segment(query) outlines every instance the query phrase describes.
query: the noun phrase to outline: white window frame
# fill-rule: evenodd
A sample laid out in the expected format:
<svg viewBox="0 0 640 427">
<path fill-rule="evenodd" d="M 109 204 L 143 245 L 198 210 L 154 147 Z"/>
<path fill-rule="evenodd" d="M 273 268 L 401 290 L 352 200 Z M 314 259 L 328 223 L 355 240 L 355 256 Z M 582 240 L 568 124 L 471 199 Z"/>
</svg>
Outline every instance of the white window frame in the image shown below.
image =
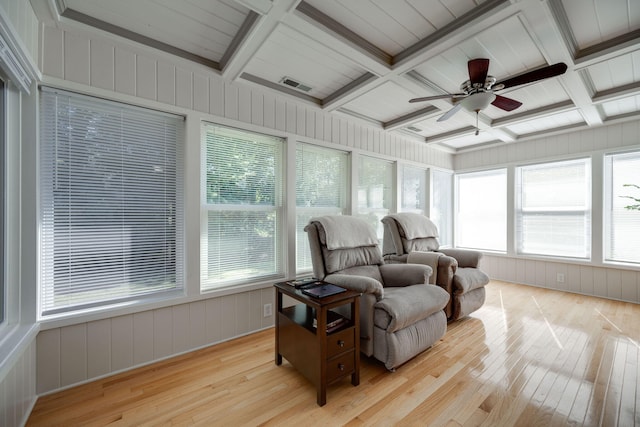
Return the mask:
<svg viewBox="0 0 640 427">
<path fill-rule="evenodd" d="M 507 168 L 494 169 L 479 171 L 459 173 L 455 175 L 455 223 L 454 238 L 456 247 L 479 250 L 488 252 L 503 253 L 507 253 L 507 241 L 508 231 L 507 227 L 508 207 L 508 177 Z M 502 220 L 497 222 L 503 224 L 504 229 L 500 231 L 501 235 L 501 244 L 484 247 L 484 244 L 468 244 L 469 240 L 461 241 L 461 235 L 465 227 L 461 222 L 465 220 L 462 215 L 472 214 L 465 212 L 461 213 L 460 192 L 460 179 L 464 180 L 470 177 L 475 178 L 494 177 L 499 175 L 504 177 L 504 200 L 499 202 L 503 205 L 503 209 L 498 209 L 490 203 L 483 200 L 479 200 L 473 205 L 475 211 L 473 215 L 477 217 L 477 209 L 484 207 L 494 207 L 493 212 L 487 212 L 483 215 L 487 217 L 496 214 L 501 215 L 504 213 Z M 483 188 L 484 194 L 495 194 L 495 188 Z M 477 224 L 476 228 L 486 232 L 485 224 Z M 480 191 L 475 194 L 480 196 Z"/>
<path fill-rule="evenodd" d="M 359 162 L 357 169 L 358 173 L 358 184 L 356 197 L 357 203 L 356 208 L 357 216 L 368 222 L 376 231 L 377 236 L 380 241 L 381 248 L 384 229 L 381 219 L 393 211 L 396 194 L 396 174 L 395 172 L 396 162 L 389 160 L 364 155 L 360 155 L 358 160 Z M 382 207 L 370 206 L 370 196 L 372 188 L 362 183 L 363 165 L 364 162 L 368 162 L 377 163 L 381 166 L 390 168 L 384 172 L 388 174 L 383 182 L 376 186 L 382 186 Z"/>
<path fill-rule="evenodd" d="M 42 87 L 40 117 L 40 236 L 39 240 L 40 272 L 37 318 L 45 320 L 168 299 L 184 295 L 184 218 L 183 187 L 184 117 L 51 88 Z M 88 220 L 87 211 L 97 218 L 111 218 L 112 205 L 87 202 L 85 190 L 74 189 L 83 181 L 74 181 L 70 173 L 57 178 L 58 173 L 64 174 L 67 153 L 74 164 L 67 167 L 78 176 L 93 169 L 102 155 L 103 185 L 107 186 L 110 175 L 115 181 L 111 188 L 134 189 L 130 191 L 121 190 L 122 223 L 106 222 L 98 231 Z M 75 133 L 74 126 L 90 131 L 92 122 L 69 115 L 70 125 L 60 121 L 59 112 L 67 111 L 66 102 L 74 112 L 82 107 L 104 121 L 95 121 L 95 157 L 72 153 L 82 146 L 79 133 Z M 150 128 L 157 134 L 159 163 L 146 164 L 144 168 L 132 170 L 118 165 L 117 158 L 145 157 L 148 149 Z M 69 201 L 69 215 L 62 226 L 56 225 L 59 217 L 56 202 L 64 191 L 69 191 Z M 61 249 L 60 256 L 68 256 L 75 269 L 56 271 L 56 247 Z M 139 270 L 152 267 L 156 280 L 144 284 L 138 280 L 148 280 Z M 109 271 L 109 283 L 96 288 L 94 278 L 105 278 L 103 271 Z M 110 248 L 109 258 L 100 257 L 88 258 L 106 247 Z M 86 188 L 94 198 L 101 193 L 97 183 Z M 82 238 L 105 235 L 104 245 Z M 71 291 L 59 300 L 57 286 L 65 286 Z M 110 262 L 119 253 L 116 248 L 119 239 L 122 243 L 122 260 Z M 168 256 L 169 264 L 157 258 L 160 252 Z M 67 144 L 69 152 L 61 152 L 59 144 Z M 149 206 L 153 207 L 148 216 L 140 216 Z M 86 213 L 78 217 L 74 216 L 74 210 Z M 66 139 L 66 126 L 73 130 Z M 58 243 L 67 228 L 68 236 Z M 83 273 L 93 278 L 83 281 Z M 114 134 L 120 134 L 120 139 L 111 139 Z M 150 222 L 139 222 L 145 218 L 152 218 Z M 149 128 L 151 120 L 155 127 Z M 130 134 L 132 143 L 127 143 Z M 130 247 L 132 252 L 123 250 Z"/>
<path fill-rule="evenodd" d="M 8 295 L 6 265 L 6 250 L 7 246 L 6 235 L 6 229 L 7 225 L 6 216 L 6 202 L 7 197 L 6 176 L 7 171 L 6 154 L 6 137 L 7 133 L 6 128 L 7 123 L 6 114 L 7 110 L 5 84 L 4 80 L 0 75 L 0 167 L 1 171 L 0 176 L 0 191 L 2 194 L 2 200 L 0 200 L 0 294 L 0 329 L 6 325 L 7 317 L 7 303 Z"/>
<path fill-rule="evenodd" d="M 439 242 L 441 247 L 449 247 L 453 246 L 454 203 L 454 173 L 451 171 L 432 169 L 430 176 L 430 198 L 431 202 L 430 215 L 430 219 L 435 223 L 438 228 L 439 236 Z M 443 189 L 441 178 L 445 178 L 447 186 Z"/>
<path fill-rule="evenodd" d="M 347 213 L 350 196 L 350 152 L 324 147 L 302 142 L 296 142 L 296 187 L 295 191 L 296 207 L 296 274 L 301 275 L 312 271 L 312 265 L 303 265 L 301 258 L 305 257 L 310 260 L 311 255 L 307 236 L 303 229 L 308 220 L 313 217 L 327 215 L 343 215 Z M 340 169 L 337 173 L 342 174 L 342 185 L 337 196 L 339 201 L 339 206 L 315 206 L 312 202 L 307 203 L 303 206 L 299 205 L 298 185 L 302 180 L 303 177 L 298 176 L 299 168 L 299 155 L 302 151 L 303 156 L 305 152 L 318 153 L 325 153 L 325 155 L 333 155 L 342 162 Z"/>
<path fill-rule="evenodd" d="M 201 231 L 200 292 L 208 292 L 251 284 L 272 282 L 284 278 L 286 270 L 285 208 L 284 204 L 285 190 L 284 180 L 285 172 L 284 161 L 286 153 L 286 140 L 282 138 L 203 121 L 201 129 L 202 138 L 201 213 L 200 227 Z M 240 137 L 254 138 L 258 141 L 273 143 L 277 148 L 275 171 L 276 187 L 275 201 L 274 205 L 211 203 L 207 201 L 207 134 L 211 131 L 217 130 L 234 134 Z M 274 254 L 275 262 L 273 271 L 269 273 L 237 276 L 233 275 L 224 279 L 213 279 L 209 277 L 209 255 L 210 243 L 208 239 L 209 215 L 216 212 L 225 212 L 223 211 L 243 213 L 272 212 L 275 216 L 275 243 Z"/>
<path fill-rule="evenodd" d="M 402 164 L 400 167 L 400 188 L 399 207 L 398 212 L 411 212 L 424 215 L 428 215 L 429 185 L 429 170 L 428 168 L 416 166 L 408 164 Z M 411 171 L 420 177 L 421 181 L 413 192 L 408 192 L 406 187 L 409 185 L 407 172 Z M 415 200 L 420 206 L 411 206 L 405 205 L 405 198 L 410 195 L 407 193 L 412 193 L 416 194 Z"/>
<path fill-rule="evenodd" d="M 604 233 L 603 240 L 603 253 L 604 263 L 611 264 L 617 264 L 640 267 L 640 211 L 627 209 L 623 207 L 636 204 L 630 197 L 640 198 L 640 190 L 630 187 L 622 187 L 626 184 L 640 185 L 640 175 L 636 174 L 635 182 L 631 179 L 625 179 L 620 182 L 616 182 L 619 178 L 614 175 L 621 167 L 614 167 L 613 162 L 617 160 L 627 160 L 638 161 L 640 157 L 640 151 L 604 154 L 603 209 L 603 229 Z M 615 255 L 613 247 L 617 236 L 629 238 L 623 243 L 627 250 L 636 251 L 630 256 L 625 257 Z M 615 216 L 625 218 L 626 230 L 618 230 L 613 222 Z"/>
<path fill-rule="evenodd" d="M 514 212 L 514 216 L 516 243 L 516 253 L 519 255 L 561 258 L 583 259 L 587 260 L 591 258 L 591 158 L 580 158 L 518 166 L 515 169 L 515 184 L 516 200 Z M 562 167 L 582 166 L 585 180 L 581 185 L 583 193 L 584 203 L 581 207 L 572 206 L 551 208 L 531 208 L 527 209 L 523 208 L 524 193 L 523 172 L 541 170 L 551 170 Z M 551 237 L 558 235 L 551 229 L 548 250 L 531 251 L 525 249 L 524 232 L 524 223 L 527 217 L 560 217 L 567 218 L 582 218 L 584 222 L 582 229 L 582 234 L 584 245 L 581 250 L 572 252 L 568 251 L 563 252 L 561 248 L 553 248 Z M 556 186 L 561 185 L 561 181 L 555 180 Z"/>
</svg>

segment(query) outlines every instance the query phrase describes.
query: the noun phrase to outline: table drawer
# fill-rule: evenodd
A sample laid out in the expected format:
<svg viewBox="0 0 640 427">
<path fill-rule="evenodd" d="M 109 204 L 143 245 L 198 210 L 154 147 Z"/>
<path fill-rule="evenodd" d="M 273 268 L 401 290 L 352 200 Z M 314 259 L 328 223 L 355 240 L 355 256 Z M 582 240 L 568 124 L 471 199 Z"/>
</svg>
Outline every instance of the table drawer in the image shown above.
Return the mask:
<svg viewBox="0 0 640 427">
<path fill-rule="evenodd" d="M 355 363 L 353 350 L 349 352 L 335 358 L 327 360 L 327 382 L 329 383 L 348 374 L 350 374 L 354 372 Z"/>
<path fill-rule="evenodd" d="M 354 328 L 350 328 L 327 336 L 327 358 L 331 358 L 331 357 L 353 348 L 354 346 Z"/>
</svg>

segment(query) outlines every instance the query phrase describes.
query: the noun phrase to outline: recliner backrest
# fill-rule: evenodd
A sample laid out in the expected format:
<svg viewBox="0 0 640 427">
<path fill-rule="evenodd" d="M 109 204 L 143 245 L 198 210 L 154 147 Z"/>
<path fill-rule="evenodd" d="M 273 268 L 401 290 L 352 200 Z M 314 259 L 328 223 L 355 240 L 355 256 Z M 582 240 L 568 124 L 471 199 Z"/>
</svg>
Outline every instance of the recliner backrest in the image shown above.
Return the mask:
<svg viewBox="0 0 640 427">
<path fill-rule="evenodd" d="M 426 216 L 419 214 L 407 212 L 387 215 L 382 220 L 384 227 L 383 255 L 401 255 L 408 254 L 414 251 L 437 251 L 439 246 L 437 226 Z"/>
<path fill-rule="evenodd" d="M 369 269 L 368 274 L 364 275 L 378 279 L 377 266 L 384 263 L 375 232 L 366 222 L 354 217 L 346 216 L 326 216 L 311 219 L 305 230 L 310 236 L 310 245 L 313 261 L 314 275 L 321 280 L 328 274 L 359 267 L 363 272 L 368 270 L 361 268 L 367 266 L 375 266 L 375 269 Z"/>
</svg>

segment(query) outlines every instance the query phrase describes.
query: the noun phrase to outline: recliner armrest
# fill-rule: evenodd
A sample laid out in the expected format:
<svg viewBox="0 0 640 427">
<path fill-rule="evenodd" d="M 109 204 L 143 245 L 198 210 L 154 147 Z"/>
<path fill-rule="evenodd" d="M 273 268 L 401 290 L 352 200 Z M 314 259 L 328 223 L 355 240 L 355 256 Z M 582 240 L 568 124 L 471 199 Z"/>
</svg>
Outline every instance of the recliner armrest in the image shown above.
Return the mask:
<svg viewBox="0 0 640 427">
<path fill-rule="evenodd" d="M 478 268 L 480 261 L 482 257 L 482 253 L 478 251 L 466 249 L 446 249 L 440 248 L 439 251 L 447 255 L 456 259 L 459 267 L 464 268 Z"/>
<path fill-rule="evenodd" d="M 385 286 L 395 287 L 419 284 L 428 284 L 429 278 L 433 272 L 431 266 L 416 264 L 384 264 L 380 266 L 380 271 Z"/>
<path fill-rule="evenodd" d="M 326 276 L 323 280 L 325 281 L 345 288 L 351 290 L 365 294 L 371 294 L 375 295 L 376 299 L 380 300 L 384 295 L 383 285 L 377 280 L 370 277 L 364 276 L 341 274 L 331 274 Z"/>
</svg>

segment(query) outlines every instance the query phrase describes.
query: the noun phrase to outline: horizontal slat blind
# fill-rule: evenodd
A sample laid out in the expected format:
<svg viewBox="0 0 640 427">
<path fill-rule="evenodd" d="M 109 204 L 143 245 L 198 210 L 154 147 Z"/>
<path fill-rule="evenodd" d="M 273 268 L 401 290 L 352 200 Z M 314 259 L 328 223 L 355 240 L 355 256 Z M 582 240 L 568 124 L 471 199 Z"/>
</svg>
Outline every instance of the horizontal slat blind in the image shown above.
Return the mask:
<svg viewBox="0 0 640 427">
<path fill-rule="evenodd" d="M 574 160 L 533 165 L 516 168 L 516 191 L 517 197 L 516 220 L 516 229 L 518 253 L 583 258 L 590 258 L 591 224 L 591 176 L 589 159 Z"/>
<path fill-rule="evenodd" d="M 299 142 L 296 147 L 296 267 L 297 273 L 311 272 L 312 266 L 311 257 L 308 240 L 304 228 L 312 217 L 327 215 L 343 214 L 347 205 L 348 172 L 348 153 L 338 150 L 323 148 Z"/>
<path fill-rule="evenodd" d="M 357 199 L 358 207 L 357 211 L 359 216 L 365 220 L 376 230 L 377 236 L 380 241 L 380 247 L 382 247 L 383 230 L 381 219 L 389 213 L 391 209 L 395 195 L 394 186 L 394 163 L 386 160 L 373 158 L 366 156 L 360 156 L 358 176 L 358 190 Z"/>
<path fill-rule="evenodd" d="M 44 89 L 41 98 L 41 245 L 41 267 L 40 306 L 42 316 L 141 298 L 149 295 L 182 289 L 182 191 L 180 187 L 183 121 L 180 117 L 83 96 Z"/>
<path fill-rule="evenodd" d="M 605 260 L 619 262 L 640 264 L 640 208 L 638 200 L 640 196 L 640 188 L 634 186 L 640 186 L 640 152 L 606 155 L 605 158 Z M 628 208 L 635 205 L 635 209 Z"/>
<path fill-rule="evenodd" d="M 205 159 L 203 187 L 203 233 L 201 239 L 201 288 L 205 290 L 254 281 L 265 280 L 282 276 L 284 269 L 283 255 L 282 162 L 283 139 L 209 124 L 205 124 L 203 128 Z"/>
<path fill-rule="evenodd" d="M 401 212 L 410 212 L 422 214 L 425 214 L 426 208 L 427 182 L 427 170 L 421 168 L 405 165 L 402 167 L 401 182 Z"/>
<path fill-rule="evenodd" d="M 451 247 L 453 244 L 453 173 L 447 171 L 433 170 L 431 175 L 432 179 L 432 183 L 431 187 L 433 193 L 431 199 L 432 202 L 430 216 L 431 220 L 437 225 L 438 229 L 440 246 L 445 247 Z"/>
</svg>

